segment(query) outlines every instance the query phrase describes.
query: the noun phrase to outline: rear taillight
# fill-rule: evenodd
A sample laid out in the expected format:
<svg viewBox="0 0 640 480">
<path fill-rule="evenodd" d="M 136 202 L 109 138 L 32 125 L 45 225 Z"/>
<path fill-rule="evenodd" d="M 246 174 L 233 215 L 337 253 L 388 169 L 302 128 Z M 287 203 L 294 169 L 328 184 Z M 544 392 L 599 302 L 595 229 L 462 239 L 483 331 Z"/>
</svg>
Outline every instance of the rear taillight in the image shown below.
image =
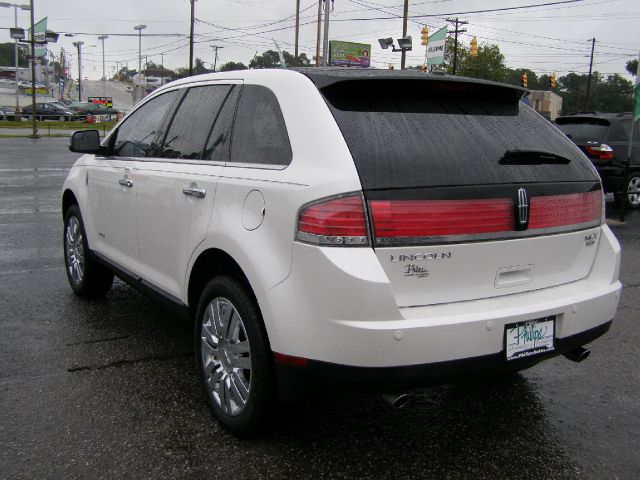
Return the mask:
<svg viewBox="0 0 640 480">
<path fill-rule="evenodd" d="M 411 245 L 505 239 L 564 232 L 597 226 L 602 223 L 602 191 L 549 196 L 534 196 L 529 199 L 529 210 L 527 211 L 526 196 L 522 206 L 519 199 L 506 198 L 458 200 L 373 200 L 369 202 L 375 244 L 379 246 Z M 519 221 L 525 217 L 525 230 Z"/>
<path fill-rule="evenodd" d="M 591 223 L 596 221 L 601 222 L 602 218 L 602 192 L 599 190 L 591 192 L 563 195 L 543 196 L 531 198 L 529 229 L 550 228 L 571 225 L 575 225 Z"/>
<path fill-rule="evenodd" d="M 372 214 L 374 234 L 377 238 L 394 237 L 424 237 L 474 234 L 507 231 L 513 229 L 514 223 L 514 214 L 513 203 L 511 199 L 475 199 L 473 200 L 434 200 L 414 201 L 410 200 L 386 201 L 375 200 L 370 202 Z"/>
<path fill-rule="evenodd" d="M 585 147 L 585 151 L 592 157 L 599 160 L 608 161 L 614 159 L 614 152 L 610 145 L 602 144 L 598 146 L 589 146 Z"/>
<path fill-rule="evenodd" d="M 368 246 L 367 225 L 363 199 L 362 194 L 354 194 L 337 198 L 326 199 L 303 207 L 299 215 L 296 239 L 303 242 L 324 246 Z"/>
</svg>

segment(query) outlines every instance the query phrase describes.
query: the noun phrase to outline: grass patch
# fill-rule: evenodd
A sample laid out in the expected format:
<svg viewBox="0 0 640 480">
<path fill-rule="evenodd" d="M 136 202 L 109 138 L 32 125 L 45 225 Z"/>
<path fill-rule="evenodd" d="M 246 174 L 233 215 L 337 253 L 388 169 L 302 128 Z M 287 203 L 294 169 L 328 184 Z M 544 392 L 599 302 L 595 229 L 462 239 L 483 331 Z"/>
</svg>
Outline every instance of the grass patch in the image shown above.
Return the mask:
<svg viewBox="0 0 640 480">
<path fill-rule="evenodd" d="M 110 130 L 115 124 L 117 120 L 112 120 L 94 124 L 90 124 L 82 121 L 68 122 L 62 121 L 41 121 L 35 122 L 39 131 L 46 131 L 50 129 L 69 130 L 96 129 L 102 131 L 103 129 Z M 32 129 L 32 121 L 0 121 L 0 128 L 17 128 Z"/>
</svg>

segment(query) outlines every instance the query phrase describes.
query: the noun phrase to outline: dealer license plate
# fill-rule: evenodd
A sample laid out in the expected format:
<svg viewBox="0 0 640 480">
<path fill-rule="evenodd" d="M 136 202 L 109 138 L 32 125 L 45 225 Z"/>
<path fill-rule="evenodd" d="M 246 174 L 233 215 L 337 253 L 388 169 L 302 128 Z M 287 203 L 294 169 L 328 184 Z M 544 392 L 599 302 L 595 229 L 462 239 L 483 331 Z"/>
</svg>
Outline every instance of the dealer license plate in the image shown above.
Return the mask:
<svg viewBox="0 0 640 480">
<path fill-rule="evenodd" d="M 543 318 L 505 325 L 505 355 L 507 361 L 525 358 L 549 352 L 555 350 L 555 315 Z"/>
</svg>

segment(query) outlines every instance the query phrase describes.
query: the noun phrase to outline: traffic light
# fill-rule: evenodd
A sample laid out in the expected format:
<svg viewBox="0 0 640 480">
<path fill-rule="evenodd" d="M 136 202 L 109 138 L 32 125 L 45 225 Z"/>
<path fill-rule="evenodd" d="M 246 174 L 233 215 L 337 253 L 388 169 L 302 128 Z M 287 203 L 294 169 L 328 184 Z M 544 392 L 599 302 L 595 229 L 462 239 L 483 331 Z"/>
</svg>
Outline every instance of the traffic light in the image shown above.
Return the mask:
<svg viewBox="0 0 640 480">
<path fill-rule="evenodd" d="M 428 44 L 428 28 L 429 27 L 425 26 L 421 29 L 421 43 L 424 47 L 425 46 Z"/>
<path fill-rule="evenodd" d="M 555 88 L 557 87 L 557 83 L 556 76 L 555 72 L 550 75 L 549 80 L 550 84 L 550 88 Z"/>
<path fill-rule="evenodd" d="M 526 72 L 521 75 L 521 84 L 523 88 L 528 88 L 528 79 L 527 74 Z"/>
<path fill-rule="evenodd" d="M 476 37 L 474 36 L 471 41 L 470 44 L 470 56 L 473 57 L 477 57 L 478 55 L 478 43 Z"/>
</svg>

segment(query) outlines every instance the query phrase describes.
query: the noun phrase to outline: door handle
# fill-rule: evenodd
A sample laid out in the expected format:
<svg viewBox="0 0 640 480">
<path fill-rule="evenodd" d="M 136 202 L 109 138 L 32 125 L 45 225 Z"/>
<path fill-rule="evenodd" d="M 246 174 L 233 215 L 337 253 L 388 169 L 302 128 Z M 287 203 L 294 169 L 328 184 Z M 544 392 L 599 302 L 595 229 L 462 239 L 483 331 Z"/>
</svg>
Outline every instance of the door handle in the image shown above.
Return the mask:
<svg viewBox="0 0 640 480">
<path fill-rule="evenodd" d="M 197 198 L 204 198 L 206 195 L 206 191 L 205 189 L 197 188 L 191 186 L 182 190 L 183 194 Z"/>
<path fill-rule="evenodd" d="M 133 187 L 133 181 L 128 179 L 120 179 L 119 182 L 120 185 L 125 187 L 129 188 Z"/>
</svg>

